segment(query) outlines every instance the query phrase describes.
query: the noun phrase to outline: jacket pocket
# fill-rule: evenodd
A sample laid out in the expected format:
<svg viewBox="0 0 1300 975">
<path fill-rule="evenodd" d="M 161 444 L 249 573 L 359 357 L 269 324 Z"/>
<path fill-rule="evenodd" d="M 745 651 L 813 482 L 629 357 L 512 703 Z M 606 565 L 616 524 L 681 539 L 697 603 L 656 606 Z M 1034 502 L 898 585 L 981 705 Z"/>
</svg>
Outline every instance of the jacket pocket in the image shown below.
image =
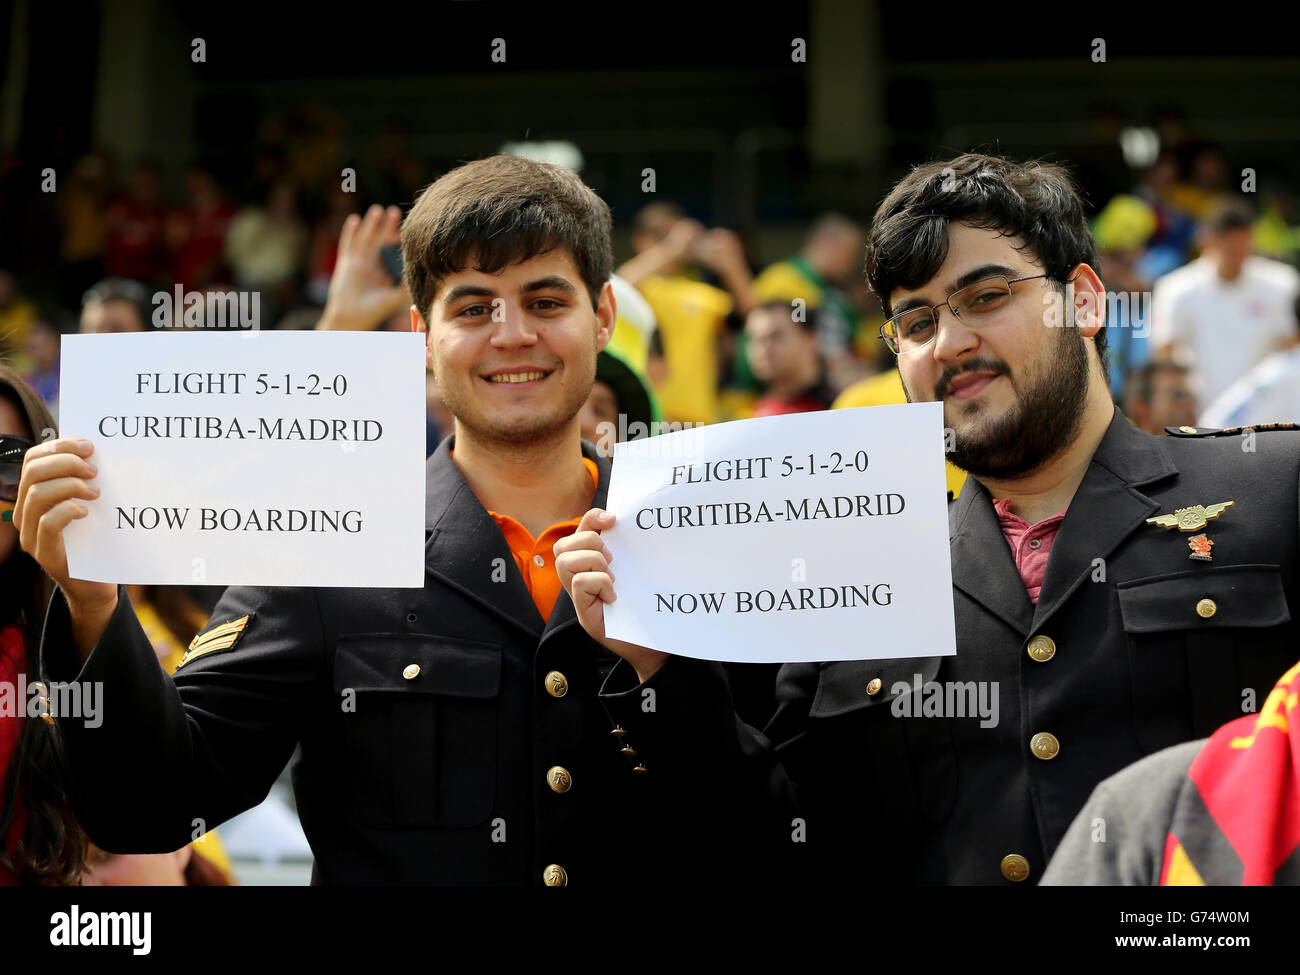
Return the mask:
<svg viewBox="0 0 1300 975">
<path fill-rule="evenodd" d="M 1194 569 L 1116 584 L 1122 626 L 1128 641 L 1134 726 L 1139 743 L 1149 752 L 1209 734 L 1222 724 L 1241 715 L 1245 687 L 1267 680 L 1271 657 L 1295 653 L 1277 645 L 1291 616 L 1278 565 L 1226 565 Z"/>
<path fill-rule="evenodd" d="M 949 717 L 924 717 L 922 694 L 916 688 L 937 679 L 943 657 L 831 662 L 822 664 L 817 690 L 810 710 L 810 724 L 819 741 L 818 749 L 833 757 L 820 774 L 833 776 L 838 816 L 880 818 L 880 826 L 911 833 L 941 825 L 951 813 L 957 794 L 957 766 Z"/>
<path fill-rule="evenodd" d="M 335 689 L 343 702 L 343 729 L 354 816 L 363 825 L 388 828 L 469 827 L 487 822 L 495 796 L 498 755 L 498 708 L 503 650 L 501 645 L 441 635 L 372 633 L 341 635 L 337 643 L 334 673 Z"/>
</svg>

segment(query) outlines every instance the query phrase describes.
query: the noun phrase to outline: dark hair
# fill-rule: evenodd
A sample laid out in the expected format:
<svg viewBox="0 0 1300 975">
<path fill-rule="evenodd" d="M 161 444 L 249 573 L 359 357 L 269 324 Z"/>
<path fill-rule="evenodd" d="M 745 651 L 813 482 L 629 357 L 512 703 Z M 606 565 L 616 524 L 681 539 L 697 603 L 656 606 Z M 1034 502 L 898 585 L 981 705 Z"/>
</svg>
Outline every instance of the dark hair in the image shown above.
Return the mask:
<svg viewBox="0 0 1300 975">
<path fill-rule="evenodd" d="M 594 309 L 613 268 L 612 220 L 608 205 L 574 173 L 560 166 L 501 154 L 462 165 L 439 178 L 422 192 L 404 221 L 401 234 L 404 276 L 414 304 L 427 321 L 435 293 L 448 275 L 466 269 L 472 259 L 477 270 L 491 274 L 556 248 L 568 249 L 589 292 Z"/>
<path fill-rule="evenodd" d="M 1125 383 L 1125 412 L 1136 402 L 1149 402 L 1153 396 L 1155 376 L 1162 372 L 1171 372 L 1186 376 L 1191 369 L 1183 363 L 1166 358 L 1150 361 L 1141 366 L 1130 371 Z"/>
<path fill-rule="evenodd" d="M 633 216 L 633 233 L 647 233 L 653 231 L 657 220 L 664 219 L 674 222 L 685 218 L 686 214 L 680 205 L 670 201 L 655 201 L 644 206 Z"/>
<path fill-rule="evenodd" d="M 818 309 L 805 307 L 802 321 L 795 316 L 792 301 L 778 299 L 764 302 L 752 310 L 750 314 L 760 313 L 776 315 L 788 319 L 804 332 L 815 333 L 817 329 L 816 313 Z"/>
<path fill-rule="evenodd" d="M 1214 235 L 1233 230 L 1252 228 L 1254 221 L 1254 213 L 1250 205 L 1241 200 L 1229 198 L 1213 208 L 1205 222 L 1205 228 Z"/>
<path fill-rule="evenodd" d="M 918 165 L 890 191 L 876 211 L 868 237 L 865 268 L 868 283 L 881 302 L 887 316 L 891 313 L 890 295 L 897 287 L 916 288 L 933 278 L 947 257 L 949 223 L 958 222 L 1023 239 L 1023 247 L 1059 289 L 1077 264 L 1097 265 L 1096 246 L 1088 225 L 1083 202 L 1074 180 L 1063 167 L 1043 161 L 1017 162 L 994 156 L 968 152 L 951 160 Z M 1106 327 L 1096 332 L 1095 345 L 1105 367 Z"/>
<path fill-rule="evenodd" d="M 17 874 L 21 882 L 32 884 L 75 884 L 85 865 L 87 839 L 70 812 L 66 791 L 66 767 L 61 742 L 54 728 L 39 718 L 25 718 L 21 737 L 4 773 L 2 803 L 0 807 L 0 867 Z M 0 627 L 16 622 L 24 636 L 25 674 L 37 675 L 36 661 L 44 612 L 53 588 L 51 580 L 28 554 L 17 548 L 0 567 Z M 14 406 L 24 418 L 34 439 L 40 442 L 46 430 L 55 431 L 54 419 L 34 391 L 9 367 L 0 362 L 0 396 Z M 27 815 L 23 834 L 15 850 L 8 850 L 4 841 L 15 816 L 20 795 Z"/>
<path fill-rule="evenodd" d="M 82 301 L 83 310 L 91 304 L 116 300 L 129 302 L 136 310 L 142 329 L 148 329 L 151 319 L 151 298 L 148 289 L 138 281 L 126 278 L 109 278 L 100 281 L 85 292 Z"/>
</svg>

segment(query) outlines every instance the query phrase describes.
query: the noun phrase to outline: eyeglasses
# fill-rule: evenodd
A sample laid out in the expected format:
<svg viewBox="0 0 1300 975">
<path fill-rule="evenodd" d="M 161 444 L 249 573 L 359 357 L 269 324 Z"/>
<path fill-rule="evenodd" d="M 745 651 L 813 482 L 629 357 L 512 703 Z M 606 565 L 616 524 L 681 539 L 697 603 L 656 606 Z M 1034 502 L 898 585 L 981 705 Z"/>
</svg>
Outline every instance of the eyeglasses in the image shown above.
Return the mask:
<svg viewBox="0 0 1300 975">
<path fill-rule="evenodd" d="M 17 501 L 18 491 L 24 456 L 27 451 L 36 445 L 32 442 L 15 436 L 0 436 L 0 501 Z"/>
<path fill-rule="evenodd" d="M 923 349 L 933 342 L 938 333 L 938 308 L 946 304 L 954 316 L 967 326 L 976 329 L 996 323 L 1000 313 L 1008 308 L 1012 299 L 1012 284 L 1049 276 L 1046 273 L 1012 279 L 1001 276 L 987 278 L 956 291 L 944 301 L 932 306 L 924 306 L 910 309 L 892 317 L 881 326 L 880 336 L 894 354 L 903 355 Z"/>
</svg>

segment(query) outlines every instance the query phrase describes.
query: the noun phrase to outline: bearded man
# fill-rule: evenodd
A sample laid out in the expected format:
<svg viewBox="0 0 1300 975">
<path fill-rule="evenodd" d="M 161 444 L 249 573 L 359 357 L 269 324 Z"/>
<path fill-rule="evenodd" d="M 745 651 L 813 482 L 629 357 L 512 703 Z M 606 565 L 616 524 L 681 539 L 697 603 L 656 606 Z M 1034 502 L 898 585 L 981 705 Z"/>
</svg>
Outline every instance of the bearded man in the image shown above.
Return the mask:
<svg viewBox="0 0 1300 975">
<path fill-rule="evenodd" d="M 625 659 L 605 683 L 607 704 L 648 755 L 690 754 L 718 769 L 770 742 L 771 772 L 797 785 L 806 830 L 800 838 L 822 880 L 878 876 L 889 883 L 1034 884 L 1097 782 L 1158 749 L 1205 736 L 1222 723 L 1256 709 L 1294 658 L 1298 632 L 1288 606 L 1297 600 L 1300 440 L 1292 430 L 1203 431 L 1185 426 L 1158 438 L 1135 428 L 1110 400 L 1105 365 L 1105 295 L 1082 202 L 1068 174 L 1057 166 L 971 154 L 917 167 L 890 192 L 875 215 L 867 246 L 867 278 L 890 316 L 883 328 L 910 402 L 942 402 L 955 464 L 970 473 L 959 498 L 949 500 L 952 590 L 935 583 L 934 611 L 956 611 L 956 656 L 789 664 L 779 672 L 775 712 L 762 731 L 732 737 L 675 723 L 675 716 L 635 713 L 646 687 L 676 701 L 693 692 L 679 657 L 605 639 L 602 607 L 616 596 L 599 533 L 614 522 L 605 511 L 588 512 L 577 532 L 557 545 L 557 568 L 586 630 Z M 996 697 L 998 721 L 986 722 L 973 701 Z M 687 713 L 703 717 L 712 706 L 701 688 Z M 1114 842 L 1100 821 L 1093 840 Z M 863 634 L 863 657 L 872 656 L 871 634 Z"/>
</svg>

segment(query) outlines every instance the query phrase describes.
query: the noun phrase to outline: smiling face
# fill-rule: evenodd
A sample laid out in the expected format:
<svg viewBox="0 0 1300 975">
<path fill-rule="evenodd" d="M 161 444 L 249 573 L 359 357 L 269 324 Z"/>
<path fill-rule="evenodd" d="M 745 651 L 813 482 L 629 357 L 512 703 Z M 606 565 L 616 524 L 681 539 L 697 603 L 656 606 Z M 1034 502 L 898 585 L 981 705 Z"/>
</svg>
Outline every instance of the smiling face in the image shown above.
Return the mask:
<svg viewBox="0 0 1300 975">
<path fill-rule="evenodd" d="M 412 328 L 428 332 L 427 357 L 446 406 L 456 418 L 458 432 L 482 442 L 513 446 L 578 433 L 578 413 L 592 390 L 598 352 L 608 343 L 616 316 L 612 287 L 606 282 L 594 309 L 586 286 L 568 250 L 558 248 L 490 274 L 468 268 L 445 277 L 434 295 L 427 322 L 412 308 Z"/>
<path fill-rule="evenodd" d="M 909 402 L 943 402 L 945 426 L 955 431 L 954 464 L 977 476 L 1008 479 L 1034 471 L 1076 437 L 1091 382 L 1103 380 L 1088 351 L 1086 338 L 1097 330 L 1077 321 L 1069 308 L 1063 315 L 1065 327 L 1048 327 L 1046 311 L 1062 297 L 1045 278 L 1012 284 L 1012 300 L 994 321 L 976 331 L 954 317 L 946 305 L 938 306 L 939 335 L 926 347 L 897 357 L 901 376 Z M 1044 273 L 1027 249 L 1016 250 L 1017 240 L 963 224 L 951 223 L 947 258 L 932 279 L 916 289 L 897 288 L 889 295 L 893 314 L 918 304 L 935 305 L 961 287 L 997 273 L 1012 279 Z"/>
</svg>

